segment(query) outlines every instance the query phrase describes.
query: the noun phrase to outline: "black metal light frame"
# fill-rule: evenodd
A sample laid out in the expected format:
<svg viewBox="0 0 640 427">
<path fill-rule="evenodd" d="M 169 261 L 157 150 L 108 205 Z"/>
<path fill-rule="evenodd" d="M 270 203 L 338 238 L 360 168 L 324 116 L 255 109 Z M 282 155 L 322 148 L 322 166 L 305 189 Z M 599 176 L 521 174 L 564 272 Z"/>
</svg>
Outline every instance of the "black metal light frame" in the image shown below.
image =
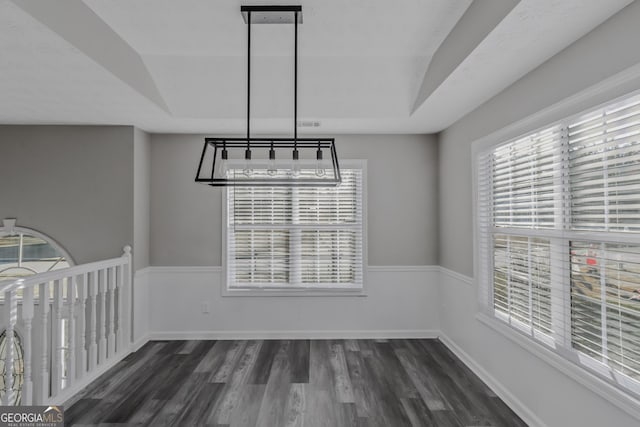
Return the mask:
<svg viewBox="0 0 640 427">
<path fill-rule="evenodd" d="M 335 146 L 335 140 L 331 138 L 302 138 L 295 140 L 288 138 L 251 138 L 250 147 L 260 150 L 267 151 L 272 147 L 276 149 L 284 149 L 315 150 L 320 149 L 331 154 L 331 166 L 333 170 L 333 175 L 329 174 L 329 178 L 308 177 L 302 176 L 298 178 L 286 177 L 265 178 L 260 176 L 250 178 L 242 177 L 237 179 L 233 178 L 219 178 L 214 176 L 216 159 L 222 158 L 219 154 L 224 150 L 241 149 L 247 146 L 247 138 L 205 138 L 205 148 L 203 149 L 197 174 L 196 182 L 203 183 L 213 186 L 279 186 L 314 187 L 335 186 L 341 182 L 339 166 Z M 210 175 L 202 176 L 206 150 L 213 150 L 214 160 Z"/>
<path fill-rule="evenodd" d="M 246 138 L 206 138 L 198 167 L 195 181 L 213 186 L 253 186 L 328 187 L 336 186 L 341 183 L 341 178 L 334 138 L 297 138 L 297 85 L 298 63 L 298 24 L 302 22 L 302 7 L 298 5 L 286 5 L 270 6 L 260 5 L 258 6 L 241 6 L 241 12 L 247 25 L 247 122 L 246 126 L 247 134 Z M 295 28 L 294 57 L 294 109 L 293 138 L 252 138 L 250 132 L 251 68 L 251 23 L 267 24 L 293 23 Z M 292 148 L 292 161 L 299 159 L 299 150 L 317 150 L 317 160 L 322 160 L 324 150 L 330 152 L 332 171 L 328 176 L 316 177 L 310 174 L 299 177 L 266 177 L 256 174 L 251 177 L 244 176 L 237 178 L 235 173 L 233 177 L 216 177 L 217 162 L 228 159 L 227 149 L 237 149 L 245 147 L 245 159 L 251 160 L 252 148 L 263 149 L 270 149 L 269 156 L 274 156 L 272 149 Z M 211 166 L 211 173 L 204 175 L 206 167 L 202 167 L 208 158 L 207 153 L 213 150 L 213 160 Z"/>
</svg>

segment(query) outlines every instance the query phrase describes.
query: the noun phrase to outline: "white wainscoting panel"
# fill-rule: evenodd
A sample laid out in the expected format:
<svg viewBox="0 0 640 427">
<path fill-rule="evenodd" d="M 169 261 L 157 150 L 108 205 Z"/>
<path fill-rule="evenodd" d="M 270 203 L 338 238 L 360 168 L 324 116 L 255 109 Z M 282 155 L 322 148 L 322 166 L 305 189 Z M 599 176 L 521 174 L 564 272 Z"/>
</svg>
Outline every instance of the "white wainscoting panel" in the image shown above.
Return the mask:
<svg viewBox="0 0 640 427">
<path fill-rule="evenodd" d="M 246 296 L 222 296 L 224 275 L 221 267 L 150 267 L 147 272 L 149 311 L 149 331 L 151 339 L 239 339 L 262 338 L 430 338 L 438 337 L 438 296 L 439 266 L 392 266 L 388 267 L 369 267 L 367 273 L 366 296 L 286 296 L 278 297 Z"/>
<path fill-rule="evenodd" d="M 150 268 L 147 267 L 136 271 L 134 275 L 133 294 L 133 329 L 132 350 L 135 351 L 147 342 L 149 338 L 150 328 L 150 320 L 149 281 L 149 276 Z"/>
</svg>

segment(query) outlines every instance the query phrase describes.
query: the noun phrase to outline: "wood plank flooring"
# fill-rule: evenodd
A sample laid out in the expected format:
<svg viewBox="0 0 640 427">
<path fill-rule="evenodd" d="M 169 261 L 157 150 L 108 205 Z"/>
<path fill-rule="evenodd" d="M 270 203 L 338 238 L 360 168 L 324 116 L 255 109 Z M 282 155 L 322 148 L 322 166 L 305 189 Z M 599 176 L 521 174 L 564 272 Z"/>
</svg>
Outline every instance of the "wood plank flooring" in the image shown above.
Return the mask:
<svg viewBox="0 0 640 427">
<path fill-rule="evenodd" d="M 67 426 L 244 426 L 250 427 L 381 426 L 522 426 L 526 425 L 476 376 L 437 340 L 252 340 L 248 341 L 153 341 L 129 356 L 80 393 L 65 413 Z"/>
</svg>

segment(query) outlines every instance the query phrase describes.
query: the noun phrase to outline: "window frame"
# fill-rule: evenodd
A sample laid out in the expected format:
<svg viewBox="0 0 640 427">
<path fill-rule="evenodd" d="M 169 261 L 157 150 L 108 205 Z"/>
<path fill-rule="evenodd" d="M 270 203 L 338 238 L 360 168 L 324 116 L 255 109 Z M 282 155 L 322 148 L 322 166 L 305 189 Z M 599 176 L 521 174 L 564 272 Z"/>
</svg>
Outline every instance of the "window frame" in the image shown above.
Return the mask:
<svg viewBox="0 0 640 427">
<path fill-rule="evenodd" d="M 632 384 L 615 374 L 613 369 L 571 347 L 571 332 L 563 331 L 552 336 L 550 340 L 542 339 L 524 328 L 519 328 L 502 319 L 493 306 L 493 281 L 489 280 L 489 286 L 483 282 L 483 274 L 492 273 L 494 268 L 492 255 L 488 260 L 482 256 L 483 247 L 492 241 L 494 227 L 491 223 L 487 232 L 480 201 L 480 184 L 482 156 L 500 146 L 508 144 L 528 135 L 556 126 L 564 126 L 570 122 L 609 106 L 640 95 L 640 89 L 617 90 L 616 96 L 605 96 L 612 90 L 608 82 L 604 82 L 571 99 L 567 99 L 547 110 L 540 111 L 522 120 L 472 142 L 471 149 L 471 162 L 474 276 L 471 283 L 475 286 L 477 309 L 476 320 L 496 331 L 586 387 L 640 420 L 640 389 L 636 381 Z M 548 230 L 546 236 L 552 245 L 568 245 L 570 241 L 592 241 L 602 243 L 631 243 L 640 244 L 640 232 L 629 237 L 614 232 L 607 237 L 608 231 L 580 231 L 568 230 L 565 223 L 561 223 L 559 229 Z M 571 328 L 571 299 L 564 297 L 562 309 L 565 327 Z M 570 294 L 570 274 L 562 276 L 562 293 Z M 559 262 L 570 266 L 569 252 L 567 248 Z M 568 181 L 562 183 L 561 194 L 567 194 Z M 544 237 L 544 229 L 540 234 L 534 230 L 530 237 Z M 528 229 L 523 228 L 521 236 L 527 236 Z M 565 221 L 570 217 L 564 213 L 560 219 Z M 551 279 L 554 280 L 553 257 Z"/>
<path fill-rule="evenodd" d="M 7 218 L 9 219 L 4 219 L 0 225 L 0 237 L 10 236 L 20 234 L 29 235 L 40 239 L 46 242 L 63 255 L 70 268 L 76 265 L 75 261 L 68 251 L 59 243 L 51 237 L 35 229 L 15 225 L 17 219 L 13 218 Z M 30 270 L 35 274 L 39 274 L 40 273 L 29 268 L 21 267 Z"/>
<path fill-rule="evenodd" d="M 340 168 L 345 169 L 360 169 L 362 174 L 362 286 L 357 287 L 353 286 L 339 288 L 312 285 L 303 287 L 264 287 L 230 288 L 229 283 L 228 246 L 227 238 L 229 233 L 227 229 L 228 223 L 228 188 L 222 191 L 221 215 L 222 219 L 221 229 L 222 239 L 222 248 L 221 252 L 222 260 L 222 269 L 220 289 L 223 297 L 285 297 L 296 296 L 305 297 L 309 296 L 340 297 L 348 296 L 367 297 L 368 242 L 367 199 L 367 188 L 368 184 L 367 173 L 367 160 L 361 159 L 348 159 L 340 161 Z"/>
</svg>

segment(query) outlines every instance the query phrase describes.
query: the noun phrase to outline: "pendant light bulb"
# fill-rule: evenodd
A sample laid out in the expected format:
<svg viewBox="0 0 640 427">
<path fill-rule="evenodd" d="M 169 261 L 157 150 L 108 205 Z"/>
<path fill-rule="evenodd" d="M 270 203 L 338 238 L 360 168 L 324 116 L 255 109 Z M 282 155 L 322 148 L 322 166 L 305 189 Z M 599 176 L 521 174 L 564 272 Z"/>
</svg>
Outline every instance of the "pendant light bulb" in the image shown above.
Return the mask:
<svg viewBox="0 0 640 427">
<path fill-rule="evenodd" d="M 272 177 L 276 175 L 277 173 L 277 168 L 275 160 L 275 151 L 272 142 L 269 152 L 269 157 L 267 169 L 267 174 Z"/>
<path fill-rule="evenodd" d="M 321 177 L 325 176 L 326 172 L 324 166 L 323 157 L 323 153 L 320 147 L 318 147 L 318 149 L 316 153 L 316 167 L 315 172 L 316 176 Z"/>
<path fill-rule="evenodd" d="M 253 173 L 253 163 L 251 157 L 251 151 L 249 148 L 245 150 L 245 160 L 244 164 L 243 173 L 246 177 L 251 177 Z"/>
<path fill-rule="evenodd" d="M 299 152 L 296 147 L 295 149 L 294 147 L 292 163 L 291 172 L 292 177 L 297 178 L 300 176 L 301 170 L 299 158 Z"/>
<path fill-rule="evenodd" d="M 221 156 L 216 168 L 216 172 L 215 176 L 222 178 L 227 178 L 228 168 L 228 153 L 226 149 L 226 146 L 223 146 L 223 148 L 221 152 Z"/>
</svg>

